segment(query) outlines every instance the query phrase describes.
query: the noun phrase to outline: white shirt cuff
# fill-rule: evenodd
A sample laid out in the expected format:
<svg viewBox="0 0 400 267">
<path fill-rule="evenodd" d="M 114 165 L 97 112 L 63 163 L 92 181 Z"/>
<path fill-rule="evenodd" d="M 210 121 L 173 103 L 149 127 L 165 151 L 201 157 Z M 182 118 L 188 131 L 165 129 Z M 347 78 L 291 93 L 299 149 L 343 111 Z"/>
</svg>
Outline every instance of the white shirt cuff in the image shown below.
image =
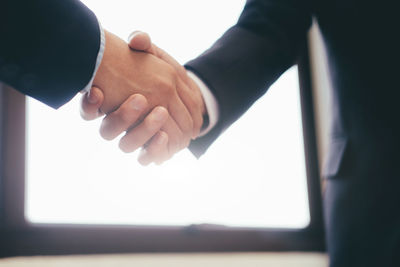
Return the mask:
<svg viewBox="0 0 400 267">
<path fill-rule="evenodd" d="M 95 76 L 100 65 L 104 54 L 105 48 L 105 35 L 104 30 L 99 21 L 98 22 L 98 23 L 100 31 L 100 48 L 97 57 L 95 68 L 91 79 L 84 89 L 81 90 L 82 94 L 83 93 L 89 92 L 92 86 Z"/>
<path fill-rule="evenodd" d="M 208 115 L 209 123 L 207 127 L 201 130 L 199 137 L 206 135 L 217 123 L 219 119 L 219 106 L 217 101 L 215 97 L 209 88 L 197 75 L 192 72 L 188 70 L 187 73 L 190 78 L 196 83 L 200 90 L 202 94 L 204 100 L 206 111 Z"/>
</svg>

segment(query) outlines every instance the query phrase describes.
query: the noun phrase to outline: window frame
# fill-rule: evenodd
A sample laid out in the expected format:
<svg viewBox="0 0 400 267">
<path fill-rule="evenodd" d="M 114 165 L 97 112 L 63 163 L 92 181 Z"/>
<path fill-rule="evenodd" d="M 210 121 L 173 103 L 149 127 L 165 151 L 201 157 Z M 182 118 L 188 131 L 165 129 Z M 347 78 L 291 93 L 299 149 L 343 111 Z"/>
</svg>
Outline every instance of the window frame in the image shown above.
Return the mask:
<svg viewBox="0 0 400 267">
<path fill-rule="evenodd" d="M 33 224 L 26 221 L 24 213 L 25 209 L 25 96 L 14 90 L 4 85 L 0 92 L 0 136 L 1 140 L 0 213 L 0 257 L 39 255 L 48 255 L 153 252 L 216 252 L 261 251 L 325 251 L 324 232 L 322 213 L 322 201 L 317 152 L 308 47 L 304 45 L 304 51 L 298 59 L 298 68 L 306 167 L 308 195 L 310 214 L 310 223 L 305 229 L 244 228 L 213 225 L 165 226 L 96 225 L 62 224 Z"/>
</svg>

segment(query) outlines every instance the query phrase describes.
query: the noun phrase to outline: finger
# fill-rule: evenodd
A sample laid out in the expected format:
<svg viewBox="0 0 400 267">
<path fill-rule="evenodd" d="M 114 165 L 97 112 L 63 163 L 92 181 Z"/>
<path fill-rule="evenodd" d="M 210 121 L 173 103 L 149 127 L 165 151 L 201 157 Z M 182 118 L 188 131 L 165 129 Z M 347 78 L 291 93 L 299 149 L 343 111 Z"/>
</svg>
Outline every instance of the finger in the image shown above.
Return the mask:
<svg viewBox="0 0 400 267">
<path fill-rule="evenodd" d="M 146 166 L 151 163 L 154 162 L 158 165 L 162 164 L 162 163 L 170 158 L 170 156 L 168 148 L 168 134 L 162 131 L 159 131 L 150 141 L 147 147 L 141 151 L 141 152 L 138 159 L 139 163 L 145 166 Z"/>
<path fill-rule="evenodd" d="M 191 116 L 193 122 L 193 126 L 192 137 L 194 140 L 199 135 L 201 128 L 203 124 L 203 115 L 202 106 L 200 101 L 202 101 L 202 96 L 196 94 L 198 93 L 193 90 L 191 90 L 189 86 L 188 86 L 180 79 L 178 79 L 178 86 L 177 91 L 180 98 L 189 112 Z"/>
<path fill-rule="evenodd" d="M 185 137 L 184 135 L 177 124 L 170 115 L 167 121 L 163 126 L 162 129 L 167 134 L 169 139 L 168 146 L 169 152 L 170 154 L 174 154 L 184 148 L 185 142 L 185 138 L 187 142 L 188 140 L 187 136 Z"/>
<path fill-rule="evenodd" d="M 176 60 L 166 52 L 162 49 L 157 46 L 158 45 L 152 44 L 151 43 L 151 48 L 149 52 L 153 53 L 152 54 L 166 62 L 175 68 L 181 78 L 185 81 L 186 81 L 186 69 Z"/>
<path fill-rule="evenodd" d="M 193 121 L 190 113 L 177 94 L 174 98 L 172 98 L 170 104 L 169 102 L 168 108 L 170 115 L 174 120 L 177 124 L 184 135 L 187 135 L 192 136 L 193 132 Z"/>
<path fill-rule="evenodd" d="M 168 112 L 164 107 L 156 107 L 150 114 L 146 116 L 144 120 L 139 125 L 127 132 L 127 134 L 120 139 L 119 146 L 121 150 L 127 153 L 135 151 L 137 148 L 141 147 L 147 143 L 161 128 L 165 123 L 169 117 Z"/>
<path fill-rule="evenodd" d="M 177 89 L 179 96 L 191 115 L 193 122 L 193 132 L 192 137 L 195 138 L 199 135 L 201 128 L 203 124 L 203 117 L 201 105 L 202 98 L 201 93 L 199 95 L 199 90 L 192 90 L 191 87 L 195 88 L 198 86 L 186 75 L 186 69 L 181 65 L 172 57 L 162 49 L 157 47 L 156 45 L 152 44 L 153 55 L 155 55 L 169 64 L 177 71 L 179 76 Z"/>
<path fill-rule="evenodd" d="M 97 118 L 103 115 L 103 113 L 99 110 L 104 100 L 104 95 L 102 91 L 98 88 L 96 87 L 92 87 L 90 91 L 86 93 L 81 97 L 80 110 L 81 117 L 86 120 L 92 120 Z"/>
<path fill-rule="evenodd" d="M 152 53 L 153 52 L 151 40 L 150 36 L 146 33 L 138 31 L 134 31 L 128 38 L 128 43 L 130 48 L 136 50 Z"/>
<path fill-rule="evenodd" d="M 128 43 L 131 49 L 142 51 L 150 53 L 168 63 L 174 67 L 183 78 L 184 73 L 186 75 L 185 68 L 180 64 L 171 56 L 162 49 L 157 46 L 151 42 L 151 38 L 150 37 L 147 33 L 139 31 L 134 31 L 128 38 Z"/>
<path fill-rule="evenodd" d="M 145 51 L 151 53 L 169 64 L 178 72 L 180 78 L 183 79 L 178 86 L 179 97 L 181 98 L 185 106 L 191 117 L 192 124 L 183 118 L 186 114 L 177 115 L 181 112 L 178 106 L 174 111 L 170 112 L 171 114 L 178 123 L 184 133 L 186 133 L 189 131 L 188 126 L 191 125 L 191 137 L 196 138 L 200 131 L 201 127 L 203 123 L 203 118 L 200 103 L 194 99 L 196 99 L 195 92 L 188 87 L 184 82 L 186 82 L 191 78 L 187 77 L 185 68 L 179 64 L 176 60 L 163 50 L 155 45 L 151 43 L 150 37 L 147 33 L 136 31 L 130 35 L 128 39 L 130 48 L 138 50 Z"/>
<path fill-rule="evenodd" d="M 131 96 L 115 111 L 109 114 L 104 118 L 100 128 L 100 134 L 103 138 L 107 140 L 111 140 L 115 138 L 123 132 L 129 129 L 133 125 L 138 122 L 143 113 L 146 109 L 148 104 L 146 98 L 140 94 L 136 94 Z"/>
<path fill-rule="evenodd" d="M 174 67 L 175 71 L 177 71 L 179 77 L 178 81 L 178 85 L 177 89 L 179 96 L 191 115 L 193 122 L 193 131 L 192 135 L 193 139 L 197 137 L 203 124 L 202 101 L 202 96 L 199 90 L 195 90 L 191 88 L 197 88 L 197 86 L 190 77 L 187 76 L 186 69 L 167 53 L 165 51 L 153 44 L 152 45 L 152 53 L 169 64 Z"/>
</svg>

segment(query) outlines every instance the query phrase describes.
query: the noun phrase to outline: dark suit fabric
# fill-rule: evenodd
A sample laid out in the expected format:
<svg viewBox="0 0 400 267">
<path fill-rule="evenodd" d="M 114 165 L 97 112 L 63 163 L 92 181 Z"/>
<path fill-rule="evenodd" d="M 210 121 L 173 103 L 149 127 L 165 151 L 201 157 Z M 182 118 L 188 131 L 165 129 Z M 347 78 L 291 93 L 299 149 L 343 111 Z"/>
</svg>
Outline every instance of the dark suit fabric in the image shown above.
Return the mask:
<svg viewBox="0 0 400 267">
<path fill-rule="evenodd" d="M 328 248 L 332 266 L 400 266 L 400 159 L 399 101 L 400 91 L 399 78 L 400 45 L 399 41 L 400 17 L 396 1 L 344 0 L 333 1 L 323 0 L 248 0 L 238 23 L 230 29 L 209 49 L 185 66 L 202 78 L 214 93 L 220 105 L 220 119 L 217 125 L 210 133 L 191 144 L 191 150 L 198 156 L 204 153 L 216 138 L 248 109 L 288 67 L 294 64 L 313 18 L 319 23 L 327 51 L 332 85 L 332 121 L 330 150 L 323 174 L 327 179 L 327 189 L 325 193 L 325 213 Z"/>
<path fill-rule="evenodd" d="M 10 85 L 23 93 L 31 96 L 55 108 L 69 101 L 72 97 L 89 83 L 94 71 L 97 56 L 100 46 L 100 31 L 97 20 L 93 13 L 80 2 L 76 0 L 1 0 L 0 5 L 0 81 Z"/>
</svg>

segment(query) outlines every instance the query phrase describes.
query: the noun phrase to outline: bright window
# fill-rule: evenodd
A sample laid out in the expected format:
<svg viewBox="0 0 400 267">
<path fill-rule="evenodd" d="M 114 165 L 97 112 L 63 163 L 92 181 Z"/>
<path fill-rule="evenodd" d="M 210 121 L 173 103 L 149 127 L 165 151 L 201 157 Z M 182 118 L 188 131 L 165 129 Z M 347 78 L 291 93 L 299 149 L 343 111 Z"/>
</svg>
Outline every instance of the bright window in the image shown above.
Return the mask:
<svg viewBox="0 0 400 267">
<path fill-rule="evenodd" d="M 226 131 L 200 160 L 195 159 L 187 149 L 175 156 L 172 160 L 161 166 L 142 167 L 136 162 L 137 154 L 125 154 L 118 150 L 117 141 L 109 142 L 102 140 L 98 133 L 100 121 L 86 122 L 79 117 L 79 98 L 75 99 L 56 112 L 33 99 L 28 100 L 27 119 L 26 218 L 34 223 L 115 224 L 144 225 L 184 225 L 205 223 L 244 227 L 304 228 L 310 222 L 306 176 L 298 77 L 297 68 L 292 68 L 236 123 Z M 107 1 L 85 0 L 86 4 L 98 15 L 103 27 L 125 39 L 132 30 L 143 30 L 150 33 L 154 42 L 183 63 L 195 57 L 207 48 L 227 29 L 235 23 L 244 4 L 244 0 L 164 1 L 125 1 L 121 0 Z"/>
</svg>

